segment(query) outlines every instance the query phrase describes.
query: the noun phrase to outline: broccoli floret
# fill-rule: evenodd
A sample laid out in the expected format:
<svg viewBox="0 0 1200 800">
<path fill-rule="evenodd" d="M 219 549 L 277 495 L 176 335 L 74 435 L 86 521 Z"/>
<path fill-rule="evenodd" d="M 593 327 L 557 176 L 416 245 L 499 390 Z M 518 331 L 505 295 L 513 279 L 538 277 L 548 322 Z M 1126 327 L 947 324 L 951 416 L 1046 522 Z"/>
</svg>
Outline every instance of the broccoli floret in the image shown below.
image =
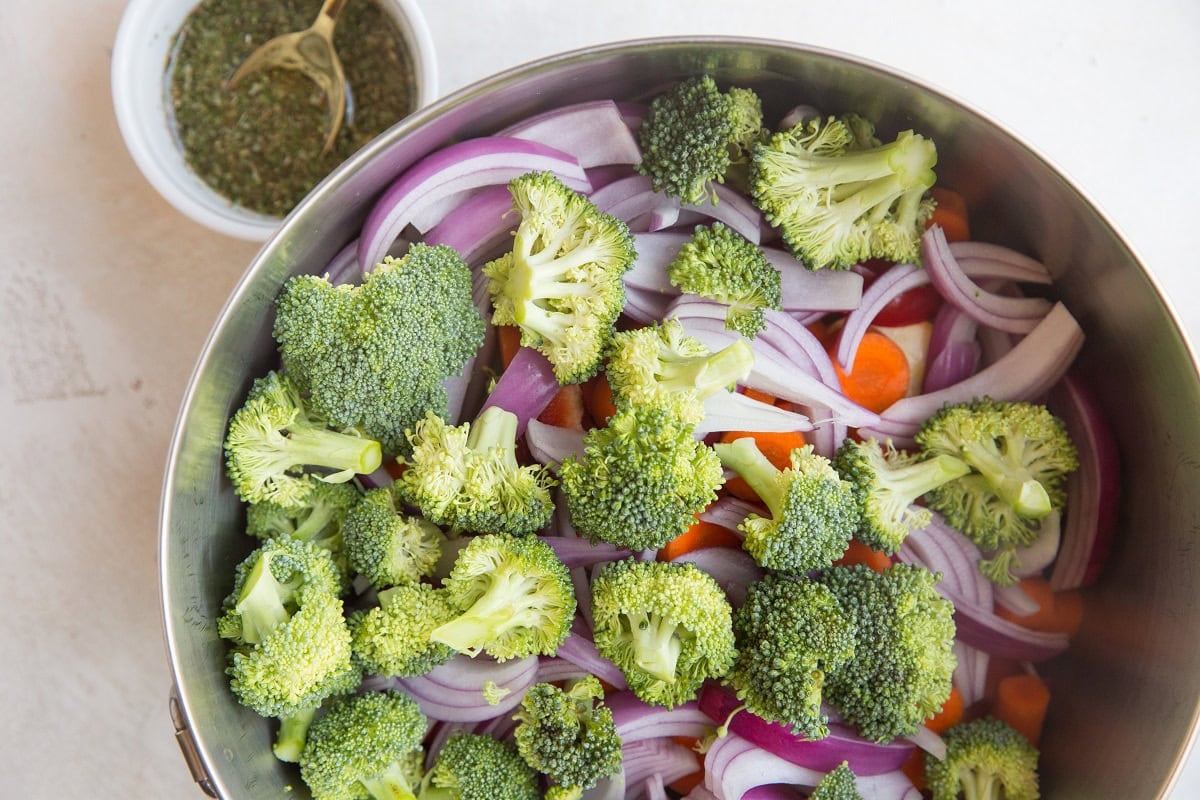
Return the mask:
<svg viewBox="0 0 1200 800">
<path fill-rule="evenodd" d="M 230 420 L 225 445 L 227 472 L 239 497 L 248 503 L 269 502 L 296 509 L 303 507 L 313 491 L 314 481 L 303 469 L 314 468 L 329 473 L 318 476 L 322 480 L 335 483 L 348 481 L 357 473 L 369 473 L 379 468 L 382 458 L 380 443 L 351 431 L 331 431 L 323 419 L 313 412 L 303 398 L 295 381 L 287 375 L 273 371 L 254 382 L 244 403 Z"/>
<path fill-rule="evenodd" d="M 387 589 L 378 593 L 379 606 L 357 611 L 348 620 L 352 636 L 353 658 L 367 674 L 395 677 L 412 677 L 425 674 L 435 667 L 448 661 L 454 656 L 454 651 L 446 645 L 430 640 L 432 631 L 455 616 L 456 611 L 445 592 L 424 583 L 416 583 Z"/>
<path fill-rule="evenodd" d="M 612 390 L 614 402 L 619 406 L 659 406 L 674 411 L 682 421 L 694 425 L 703 420 L 705 413 L 703 401 L 713 394 L 731 389 L 748 375 L 753 366 L 754 356 L 749 344 L 740 339 L 713 354 L 699 339 L 686 334 L 682 325 L 676 318 L 619 333 L 615 336 L 606 367 L 606 376 Z"/>
<path fill-rule="evenodd" d="M 540 464 L 520 465 L 516 459 L 517 416 L 497 406 L 490 406 L 473 422 L 454 427 L 432 413 L 419 422 L 409 434 L 413 454 L 404 461 L 406 469 L 396 485 L 397 491 L 406 501 L 418 507 L 425 518 L 459 531 L 528 534 L 544 528 L 555 509 L 551 489 L 556 484 L 549 470 Z"/>
<path fill-rule="evenodd" d="M 423 785 L 419 800 L 542 800 L 537 773 L 524 762 L 514 746 L 487 735 L 460 733 L 448 739 Z"/>
<path fill-rule="evenodd" d="M 651 180 L 654 190 L 679 198 L 686 203 L 698 204 L 711 197 L 716 202 L 713 183 L 723 183 L 732 163 L 746 162 L 750 151 L 759 140 L 762 132 L 762 107 L 758 97 L 751 89 L 735 88 L 723 93 L 709 75 L 686 79 L 652 100 L 639 133 L 643 157 L 636 169 Z"/>
<path fill-rule="evenodd" d="M 733 623 L 738 656 L 727 679 L 750 712 L 765 719 L 786 724 L 795 734 L 816 740 L 828 736 L 827 717 L 822 713 L 821 706 L 826 675 L 841 668 L 854 655 L 856 630 L 853 621 L 827 586 L 806 579 L 769 574 L 749 586 L 744 604 L 734 614 Z"/>
<path fill-rule="evenodd" d="M 633 550 L 656 549 L 685 531 L 695 522 L 694 516 L 716 499 L 716 491 L 723 483 L 723 470 L 713 449 L 695 440 L 692 426 L 679 419 L 671 410 L 650 406 L 623 408 L 610 418 L 607 427 L 591 429 L 583 439 L 584 458 L 564 457 L 559 469 L 561 486 L 572 522 L 581 535 Z"/>
<path fill-rule="evenodd" d="M 473 657 L 484 651 L 499 661 L 536 655 L 554 655 L 567 636 L 576 610 L 576 601 L 569 571 L 548 544 L 537 537 L 493 534 L 474 537 L 462 550 L 443 586 L 458 613 L 455 618 L 436 628 L 430 638 Z"/>
<path fill-rule="evenodd" d="M 308 395 L 313 408 L 335 427 L 357 427 L 380 442 L 387 453 L 400 453 L 407 444 L 404 432 L 431 411 L 445 417 L 448 410 L 444 379 L 459 374 L 483 341 L 485 322 L 473 302 L 471 271 L 459 255 L 449 247 L 414 244 L 400 260 L 389 257 L 364 276 L 362 284 L 333 286 L 325 277 L 306 275 L 290 278 L 277 300 L 274 333 L 285 368 Z"/>
<path fill-rule="evenodd" d="M 635 256 L 634 241 L 625 222 L 599 211 L 590 200 L 566 186 L 550 172 L 530 173 L 510 181 L 509 187 L 519 219 L 512 251 L 484 266 L 494 307 L 493 324 L 519 326 L 522 345 L 538 349 L 549 360 L 560 383 L 566 384 L 584 381 L 598 370 L 624 304 L 623 274 L 632 266 Z"/>
<path fill-rule="evenodd" d="M 860 516 L 852 485 L 840 477 L 826 458 L 814 453 L 811 444 L 791 451 L 789 468 L 779 469 L 759 450 L 753 438 L 745 437 L 729 442 L 713 446 L 723 465 L 733 470 L 754 490 L 770 512 L 770 518 L 751 513 L 738 527 L 745 533 L 743 546 L 761 566 L 797 574 L 827 567 L 843 554 L 859 523 Z"/>
<path fill-rule="evenodd" d="M 621 669 L 631 689 L 645 702 L 672 707 L 694 698 L 700 685 L 708 678 L 719 678 L 729 672 L 735 657 L 731 607 L 722 589 L 711 576 L 687 562 L 662 562 L 627 559 L 608 563 L 600 570 L 592 584 L 592 604 L 595 643 L 598 651 Z"/>
<path fill-rule="evenodd" d="M 916 565 L 896 564 L 880 574 L 863 565 L 830 568 L 815 579 L 829 587 L 853 620 L 857 630 L 854 658 L 827 678 L 825 697 L 864 738 L 884 743 L 900 736 L 911 736 L 926 719 L 938 711 L 949 697 L 956 660 L 952 650 L 955 633 L 952 604 L 937 593 L 935 586 L 940 577 Z"/>
<path fill-rule="evenodd" d="M 276 625 L 259 643 L 243 645 L 231 651 L 227 671 L 233 693 L 240 702 L 262 716 L 287 718 L 317 707 L 327 698 L 354 690 L 361 682 L 361 672 L 352 662 L 350 635 L 343 613 L 342 600 L 334 595 L 311 588 L 302 588 L 298 595 L 298 607 L 286 621 Z"/>
<path fill-rule="evenodd" d="M 864 441 L 846 440 L 835 455 L 834 464 L 838 472 L 853 485 L 860 511 L 860 524 L 856 537 L 871 548 L 894 554 L 911 531 L 925 527 L 931 521 L 931 514 L 926 508 L 914 505 L 918 499 L 942 485 L 962 477 L 970 472 L 970 467 L 964 461 L 949 455 L 908 454 L 895 449 L 890 442 L 882 443 L 872 438 Z"/>
<path fill-rule="evenodd" d="M 415 582 L 432 573 L 441 557 L 445 536 L 436 525 L 420 517 L 406 514 L 398 507 L 394 487 L 379 487 L 367 491 L 347 514 L 343 528 L 344 545 L 351 570 L 363 576 L 376 588 L 380 588 Z"/>
<path fill-rule="evenodd" d="M 920 255 L 920 237 L 934 204 L 924 194 L 935 182 L 936 149 L 932 141 L 910 131 L 901 132 L 892 143 L 878 144 L 862 128 L 870 125 L 860 117 L 813 120 L 774 135 L 756 148 L 751 165 L 750 183 L 753 198 L 770 224 L 779 227 L 787 247 L 811 269 L 845 269 L 868 258 L 917 263 Z"/>
<path fill-rule="evenodd" d="M 341 586 L 339 573 L 328 552 L 310 543 L 287 538 L 274 538 L 264 542 L 235 567 L 233 589 L 223 602 L 223 613 L 217 622 L 219 635 L 238 644 L 257 644 L 263 642 L 276 627 L 288 621 L 297 608 L 301 589 L 337 596 Z"/>
<path fill-rule="evenodd" d="M 935 800 L 1037 800 L 1039 793 L 1037 766 L 1039 755 L 1037 749 L 1012 727 L 997 719 L 986 717 L 952 726 L 942 735 L 946 745 L 946 757 L 941 760 L 927 756 L 925 760 L 925 778 Z"/>
<path fill-rule="evenodd" d="M 297 763 L 306 743 L 308 731 L 317 713 L 317 707 L 305 709 L 280 719 L 280 726 L 272 750 L 278 760 L 290 763 Z"/>
<path fill-rule="evenodd" d="M 843 763 L 825 775 L 819 782 L 810 796 L 808 800 L 863 800 L 857 788 L 856 777 L 847 762 Z"/>
<path fill-rule="evenodd" d="M 727 329 L 735 331 L 748 338 L 753 338 L 766 328 L 766 310 L 782 309 L 781 278 L 779 271 L 769 263 L 760 248 L 738 233 L 716 221 L 711 226 L 697 225 L 691 238 L 683 245 L 675 258 L 667 267 L 670 282 L 684 293 L 699 295 L 727 306 L 725 325 Z"/>
<path fill-rule="evenodd" d="M 514 718 L 519 721 L 514 734 L 519 754 L 529 766 L 548 777 L 551 788 L 547 795 L 562 800 L 576 800 L 601 779 L 615 775 L 622 764 L 621 741 L 617 734 L 611 710 L 603 704 L 604 690 L 596 676 L 589 675 L 566 690 L 549 683 L 537 683 L 528 690 Z"/>
<path fill-rule="evenodd" d="M 247 508 L 247 534 L 263 540 L 276 537 L 286 537 L 310 542 L 329 551 L 343 578 L 343 590 L 349 590 L 348 564 L 343 543 L 342 528 L 347 511 L 360 499 L 362 493 L 356 484 L 350 482 L 334 484 L 313 480 L 313 486 L 304 503 L 298 509 L 267 501 L 249 504 Z"/>
<path fill-rule="evenodd" d="M 1016 548 L 1031 544 L 1040 533 L 1040 522 L 1051 510 L 1064 508 L 1066 477 L 1078 467 L 1077 453 L 1062 422 L 1043 406 L 1030 403 L 981 399 L 947 406 L 926 421 L 916 436 L 917 443 L 928 452 L 962 459 L 973 469 L 972 473 L 942 486 L 929 494 L 928 504 L 991 556 L 980 563 L 981 571 L 994 582 L 1008 586 L 1017 580 L 1010 570 L 1017 565 Z"/>
<path fill-rule="evenodd" d="M 414 800 L 422 775 L 423 756 L 422 743 L 428 722 L 415 700 L 401 692 L 388 690 L 360 694 L 334 700 L 327 712 L 312 723 L 300 761 L 301 776 L 311 791 L 314 800 Z"/>
</svg>

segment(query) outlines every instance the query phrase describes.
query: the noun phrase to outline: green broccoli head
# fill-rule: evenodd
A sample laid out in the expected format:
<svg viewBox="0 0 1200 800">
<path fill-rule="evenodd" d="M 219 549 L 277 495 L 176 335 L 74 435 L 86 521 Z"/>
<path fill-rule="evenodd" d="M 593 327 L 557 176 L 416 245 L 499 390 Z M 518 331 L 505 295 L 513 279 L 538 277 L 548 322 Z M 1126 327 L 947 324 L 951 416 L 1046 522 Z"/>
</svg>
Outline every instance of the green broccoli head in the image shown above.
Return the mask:
<svg viewBox="0 0 1200 800">
<path fill-rule="evenodd" d="M 1062 422 L 1045 407 L 1026 402 L 992 400 L 987 397 L 947 406 L 925 421 L 915 439 L 926 452 L 959 458 L 970 466 L 971 473 L 936 489 L 929 495 L 929 506 L 942 514 L 950 525 L 962 531 L 993 558 L 980 564 L 985 574 L 1000 584 L 1016 583 L 1010 569 L 1015 566 L 1015 548 L 1032 543 L 1040 533 L 1040 521 L 1052 510 L 1065 506 L 1065 485 L 1068 475 L 1078 467 L 1077 452 Z"/>
<path fill-rule="evenodd" d="M 782 309 L 781 278 L 779 271 L 770 264 L 759 247 L 718 221 L 709 226 L 700 225 L 667 268 L 670 282 L 685 293 L 698 295 L 727 305 L 726 328 L 735 331 L 748 338 L 753 338 L 766 328 L 766 310 Z"/>
<path fill-rule="evenodd" d="M 538 349 L 550 362 L 560 383 L 566 384 L 584 381 L 598 371 L 614 331 L 614 325 L 624 306 L 623 274 L 632 266 L 635 256 L 633 237 L 624 221 L 603 213 L 587 198 L 569 188 L 549 171 L 522 175 L 508 184 L 519 220 L 512 251 L 484 266 L 494 307 L 493 324 L 519 326 L 522 345 Z"/>
<path fill-rule="evenodd" d="M 711 576 L 687 562 L 662 562 L 628 559 L 605 564 L 592 583 L 592 605 L 595 643 L 598 651 L 621 669 L 631 689 L 646 703 L 672 707 L 693 699 L 705 679 L 723 677 L 733 665 L 735 654 L 731 607 L 722 589 Z"/>
<path fill-rule="evenodd" d="M 946 745 L 946 757 L 941 760 L 927 756 L 925 760 L 926 781 L 933 794 L 933 800 L 1036 800 L 1040 796 L 1037 769 L 1039 752 L 1019 733 L 1009 725 L 997 719 L 986 717 L 952 726 L 942 735 Z"/>
<path fill-rule="evenodd" d="M 346 514 L 358 501 L 362 494 L 356 484 L 351 482 L 334 484 L 312 479 L 312 488 L 303 504 L 298 507 L 283 506 L 270 501 L 248 504 L 247 509 L 247 534 L 262 540 L 278 537 L 286 537 L 310 542 L 329 551 L 343 578 L 343 590 L 349 590 L 349 568 L 343 544 L 342 528 Z"/>
<path fill-rule="evenodd" d="M 748 375 L 753 366 L 754 356 L 749 344 L 740 339 L 714 354 L 699 340 L 686 334 L 681 323 L 674 318 L 616 334 L 606 366 L 606 376 L 612 390 L 614 402 L 619 406 L 659 406 L 672 411 L 684 422 L 696 426 L 705 416 L 703 401 L 714 393 L 730 390 Z"/>
<path fill-rule="evenodd" d="M 323 419 L 309 408 L 294 380 L 286 374 L 273 371 L 254 382 L 244 403 L 230 419 L 225 444 L 227 472 L 238 496 L 248 503 L 268 502 L 294 509 L 302 508 L 313 492 L 314 479 L 304 471 L 318 470 L 321 481 L 347 482 L 357 473 L 368 473 L 378 469 L 382 461 L 380 444 L 353 431 L 331 431 Z"/>
<path fill-rule="evenodd" d="M 235 567 L 233 591 L 224 599 L 222 615 L 218 619 L 218 631 L 221 636 L 238 644 L 257 644 L 263 642 L 276 627 L 288 621 L 298 607 L 301 590 L 308 589 L 316 593 L 338 597 L 342 587 L 342 578 L 329 552 L 311 543 L 287 538 L 273 538 L 264 542 Z"/>
<path fill-rule="evenodd" d="M 343 615 L 342 601 L 336 595 L 310 587 L 302 587 L 297 596 L 298 606 L 288 619 L 273 627 L 260 642 L 235 647 L 230 653 L 227 671 L 232 692 L 240 702 L 262 716 L 287 718 L 318 707 L 327 698 L 355 690 L 361 681 L 361 672 L 352 662 L 350 633 Z"/>
<path fill-rule="evenodd" d="M 423 675 L 454 657 L 454 651 L 446 645 L 430 640 L 431 632 L 454 617 L 456 612 L 444 590 L 437 590 L 425 582 L 392 587 L 378 593 L 379 606 L 354 612 L 348 621 L 352 637 L 352 651 L 355 662 L 368 674 L 402 678 Z"/>
<path fill-rule="evenodd" d="M 843 763 L 825 775 L 820 781 L 809 796 L 809 800 L 864 800 L 857 788 L 856 776 L 849 767 L 848 762 Z"/>
<path fill-rule="evenodd" d="M 864 441 L 847 439 L 835 454 L 834 465 L 838 472 L 853 485 L 860 511 L 860 525 L 856 537 L 871 548 L 894 554 L 911 531 L 925 527 L 931 521 L 931 514 L 926 508 L 914 505 L 919 498 L 936 489 L 969 473 L 971 468 L 960 459 L 944 454 L 909 454 L 896 450 L 890 442 L 882 443 L 872 438 Z"/>
<path fill-rule="evenodd" d="M 404 462 L 406 469 L 396 484 L 397 492 L 432 522 L 461 531 L 496 533 L 529 534 L 538 531 L 549 522 L 555 506 L 551 492 L 555 482 L 549 470 L 540 464 L 520 465 L 516 459 L 517 416 L 499 407 L 493 406 L 484 410 L 474 422 L 455 427 L 430 413 L 409 434 L 412 453 Z"/>
<path fill-rule="evenodd" d="M 827 459 L 813 452 L 811 444 L 792 450 L 789 468 L 780 470 L 759 450 L 753 438 L 744 436 L 729 443 L 718 443 L 714 448 L 722 463 L 743 478 L 765 504 L 772 516 L 749 515 L 738 527 L 745 533 L 744 547 L 761 566 L 796 574 L 827 567 L 842 555 L 859 524 L 860 516 L 852 485 L 841 478 Z"/>
<path fill-rule="evenodd" d="M 828 736 L 827 717 L 822 713 L 821 706 L 826 676 L 844 666 L 854 655 L 856 627 L 828 587 L 807 579 L 769 574 L 749 586 L 744 604 L 734 613 L 733 626 L 738 655 L 727 679 L 749 711 L 762 718 L 789 726 L 796 735 L 815 740 Z"/>
<path fill-rule="evenodd" d="M 748 153 L 759 139 L 762 129 L 762 110 L 760 100 L 752 90 L 738 88 L 723 93 L 709 75 L 686 79 L 652 100 L 639 133 L 643 159 L 635 168 L 650 179 L 654 190 L 680 199 L 686 203 L 698 204 L 712 196 L 715 203 L 714 183 L 723 183 L 732 163 L 746 160 Z"/>
<path fill-rule="evenodd" d="M 421 780 L 423 759 L 422 743 L 428 722 L 415 700 L 401 692 L 388 690 L 359 694 L 335 700 L 326 712 L 312 723 L 299 761 L 302 778 L 311 791 L 314 800 L 414 800 Z"/>
<path fill-rule="evenodd" d="M 473 301 L 471 270 L 457 253 L 449 247 L 414 244 L 400 260 L 389 257 L 364 276 L 362 284 L 334 286 L 324 277 L 305 275 L 290 278 L 277 300 L 274 333 L 285 369 L 308 395 L 312 407 L 337 428 L 354 427 L 379 440 L 388 453 L 401 453 L 407 444 L 404 433 L 430 410 L 445 417 L 448 403 L 443 381 L 460 373 L 483 341 L 485 323 Z"/>
<path fill-rule="evenodd" d="M 567 636 L 576 610 L 576 601 L 569 571 L 548 544 L 537 537 L 491 534 L 474 537 L 461 551 L 443 586 L 458 615 L 433 630 L 430 639 L 473 657 L 483 651 L 500 661 L 534 655 L 554 655 Z"/>
<path fill-rule="evenodd" d="M 460 733 L 450 737 L 439 754 L 420 795 L 421 800 L 542 800 L 537 774 L 519 755 L 515 746 L 487 735 Z"/>
<path fill-rule="evenodd" d="M 348 562 L 352 571 L 363 576 L 376 588 L 380 588 L 415 582 L 433 573 L 440 559 L 446 538 L 437 526 L 422 518 L 404 513 L 397 505 L 396 492 L 392 486 L 369 489 L 347 514 L 343 528 L 343 536 Z"/>
<path fill-rule="evenodd" d="M 830 588 L 844 610 L 850 615 L 857 629 L 855 654 L 851 661 L 828 676 L 825 697 L 864 738 L 882 742 L 913 734 L 925 719 L 937 712 L 949 697 L 956 660 L 952 650 L 955 633 L 952 604 L 937 593 L 935 586 L 940 576 L 912 564 L 895 564 L 880 574 L 865 566 L 832 567 L 815 579 Z"/>
<path fill-rule="evenodd" d="M 714 450 L 693 438 L 693 428 L 667 409 L 651 406 L 623 408 L 611 417 L 606 428 L 594 428 L 585 435 L 583 459 L 568 455 L 560 465 L 559 476 L 569 515 L 579 534 L 633 550 L 656 549 L 687 530 L 695 521 L 694 516 L 716 499 L 716 491 L 723 483 L 723 471 Z"/>
<path fill-rule="evenodd" d="M 613 776 L 620 770 L 622 761 L 621 740 L 617 734 L 611 710 L 602 703 L 604 690 L 596 676 L 589 675 L 565 690 L 549 683 L 537 683 L 529 689 L 514 717 L 519 723 L 514 734 L 519 754 L 530 767 L 545 775 L 558 794 L 577 797 L 602 779 Z"/>
<path fill-rule="evenodd" d="M 867 122 L 860 117 L 811 120 L 778 133 L 756 148 L 750 171 L 751 195 L 769 223 L 778 227 L 788 248 L 811 269 L 845 269 L 865 259 L 878 258 L 899 262 L 919 262 L 921 234 L 934 206 L 925 193 L 935 182 L 936 149 L 932 141 L 910 131 L 903 131 L 889 144 L 877 144 Z"/>
</svg>

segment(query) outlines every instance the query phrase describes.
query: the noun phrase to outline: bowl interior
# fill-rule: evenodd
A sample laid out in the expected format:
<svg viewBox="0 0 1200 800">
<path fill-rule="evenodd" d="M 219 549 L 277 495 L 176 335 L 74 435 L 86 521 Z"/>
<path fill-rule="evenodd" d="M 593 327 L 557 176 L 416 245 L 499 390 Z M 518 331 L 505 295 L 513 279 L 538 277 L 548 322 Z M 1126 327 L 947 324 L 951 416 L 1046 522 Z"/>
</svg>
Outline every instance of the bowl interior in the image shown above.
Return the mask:
<svg viewBox="0 0 1200 800">
<path fill-rule="evenodd" d="M 1035 153 L 980 113 L 901 74 L 845 55 L 760 39 L 692 39 L 631 42 L 579 51 L 511 70 L 457 93 L 410 117 L 350 160 L 295 211 L 257 258 L 226 306 L 200 359 L 179 422 L 165 480 L 161 527 L 161 578 L 168 648 L 182 703 L 204 767 L 224 798 L 274 798 L 285 785 L 306 796 L 293 771 L 276 762 L 270 752 L 272 726 L 235 704 L 223 675 L 225 650 L 213 627 L 235 563 L 252 548 L 241 532 L 242 510 L 222 474 L 221 444 L 226 416 L 240 403 L 251 380 L 274 364 L 270 307 L 281 284 L 289 275 L 318 271 L 355 236 L 373 200 L 406 165 L 449 141 L 490 132 L 531 113 L 570 102 L 608 97 L 637 100 L 684 76 L 708 72 L 721 82 L 751 86 L 762 94 L 769 118 L 800 102 L 834 113 L 856 109 L 879 121 L 882 132 L 912 127 L 938 142 L 940 182 L 967 195 L 976 238 L 1006 244 L 1042 259 L 1056 276 L 1056 288 L 1089 337 L 1077 364 L 1113 424 L 1123 462 L 1124 488 L 1117 543 L 1100 583 L 1086 592 L 1085 624 L 1069 654 L 1043 667 L 1054 697 L 1043 743 L 1043 796 L 1048 798 L 1163 797 L 1192 733 L 1200 687 L 1200 642 L 1192 633 L 1200 628 L 1194 531 L 1200 526 L 1200 493 L 1191 490 L 1200 476 L 1200 427 L 1194 421 L 1200 390 L 1193 356 L 1170 310 L 1120 235 L 1071 183 Z"/>
<path fill-rule="evenodd" d="M 173 207 L 202 224 L 223 234 L 253 241 L 264 241 L 277 230 L 281 219 L 237 206 L 208 186 L 187 165 L 171 127 L 167 87 L 164 74 L 175 34 L 198 0 L 131 0 L 123 16 L 114 46 L 112 74 L 113 100 L 118 123 L 131 155 L 148 181 Z M 416 108 L 425 105 L 437 96 L 437 69 L 432 37 L 414 0 L 379 0 L 381 6 L 394 15 L 411 51 L 417 82 Z"/>
</svg>

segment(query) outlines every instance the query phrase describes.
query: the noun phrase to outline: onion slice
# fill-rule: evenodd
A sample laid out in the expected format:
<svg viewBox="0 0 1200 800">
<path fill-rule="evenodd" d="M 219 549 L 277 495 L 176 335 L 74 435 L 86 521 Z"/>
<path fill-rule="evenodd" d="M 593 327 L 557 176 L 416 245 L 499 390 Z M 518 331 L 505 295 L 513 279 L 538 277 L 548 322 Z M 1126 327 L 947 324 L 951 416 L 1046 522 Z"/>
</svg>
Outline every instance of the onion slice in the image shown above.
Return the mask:
<svg viewBox="0 0 1200 800">
<path fill-rule="evenodd" d="M 621 670 L 608 659 L 600 655 L 593 642 L 581 629 L 577 624 L 556 652 L 556 656 L 571 662 L 586 670 L 617 689 L 627 689 L 627 682 Z"/>
<path fill-rule="evenodd" d="M 551 536 L 543 537 L 543 541 L 551 547 L 559 558 L 568 568 L 587 567 L 622 559 L 630 555 L 629 551 L 604 542 L 593 543 L 586 539 L 575 537 Z"/>
<path fill-rule="evenodd" d="M 464 655 L 459 655 L 446 664 L 436 667 L 428 673 L 417 677 L 400 679 L 396 682 L 415 699 L 427 717 L 434 720 L 459 723 L 484 721 L 509 712 L 520 703 L 527 689 L 536 681 L 539 664 L 537 656 L 500 663 L 487 658 L 472 659 Z M 482 693 L 488 681 L 510 690 L 496 705 L 489 704 Z"/>
<path fill-rule="evenodd" d="M 641 161 L 641 150 L 616 103 L 611 100 L 599 100 L 567 105 L 527 118 L 500 131 L 497 135 L 533 141 L 556 149 L 574 156 L 582 167 L 589 168 L 605 165 L 632 165 Z"/>
<path fill-rule="evenodd" d="M 691 563 L 711 576 L 725 593 L 732 607 L 736 609 L 744 604 L 748 586 L 763 577 L 766 573 L 745 550 L 723 547 L 709 547 L 691 551 L 672 560 L 674 561 Z"/>
<path fill-rule="evenodd" d="M 509 213 L 512 209 L 512 197 L 507 186 L 490 186 L 473 195 L 455 208 L 424 237 L 424 242 L 431 245 L 443 244 L 452 248 L 469 264 L 474 266 L 495 252 L 506 249 L 511 240 L 511 233 L 516 227 L 516 216 Z"/>
<path fill-rule="evenodd" d="M 581 460 L 584 455 L 584 435 L 581 431 L 547 424 L 531 418 L 526 431 L 526 442 L 533 460 L 556 469 L 566 457 L 573 456 Z"/>
<path fill-rule="evenodd" d="M 518 438 L 524 435 L 529 422 L 541 414 L 560 389 L 560 385 L 554 374 L 553 367 L 545 356 L 534 348 L 522 346 L 501 375 L 480 411 L 492 406 L 497 406 L 516 415 L 518 419 L 517 432 Z"/>
<path fill-rule="evenodd" d="M 665 738 L 639 740 L 622 747 L 622 763 L 627 787 L 631 789 L 630 797 L 636 797 L 646 780 L 653 775 L 659 775 L 665 783 L 670 783 L 699 770 L 698 756 L 690 749 Z"/>
<path fill-rule="evenodd" d="M 638 698 L 632 691 L 623 691 L 610 694 L 603 702 L 610 709 L 617 732 L 624 744 L 655 738 L 681 736 L 700 738 L 708 734 L 714 727 L 713 721 L 700 710 L 696 701 L 691 701 L 678 705 L 671 709 L 646 703 Z"/>
</svg>

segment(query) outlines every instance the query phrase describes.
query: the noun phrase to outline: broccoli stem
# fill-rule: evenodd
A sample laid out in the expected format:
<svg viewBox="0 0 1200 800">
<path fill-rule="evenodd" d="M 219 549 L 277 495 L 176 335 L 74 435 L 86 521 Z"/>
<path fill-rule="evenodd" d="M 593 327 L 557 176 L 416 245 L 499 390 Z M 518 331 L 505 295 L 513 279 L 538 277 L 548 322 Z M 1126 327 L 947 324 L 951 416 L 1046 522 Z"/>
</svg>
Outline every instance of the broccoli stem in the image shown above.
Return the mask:
<svg viewBox="0 0 1200 800">
<path fill-rule="evenodd" d="M 305 745 L 309 728 L 315 716 L 317 708 L 302 710 L 293 715 L 282 717 L 276 741 L 273 747 L 273 752 L 278 760 L 290 763 L 297 763 Z"/>
<path fill-rule="evenodd" d="M 338 483 L 350 480 L 354 474 L 368 474 L 378 469 L 382 462 L 381 444 L 374 440 L 323 429 L 311 428 L 288 429 L 286 452 L 297 465 L 313 465 L 331 468 L 335 473 L 321 477 L 328 482 Z"/>
<path fill-rule="evenodd" d="M 681 643 L 675 635 L 677 626 L 655 615 L 642 612 L 632 612 L 626 615 L 629 620 L 636 663 L 641 669 L 668 684 L 673 684 L 676 680 L 676 667 L 682 648 Z"/>
<path fill-rule="evenodd" d="M 517 464 L 515 450 L 518 425 L 518 416 L 498 406 L 488 406 L 471 424 L 467 440 L 467 447 L 476 452 L 484 452 L 500 447 L 505 453 L 507 466 L 515 468 Z"/>
<path fill-rule="evenodd" d="M 731 345 L 708 356 L 697 358 L 674 359 L 669 356 L 660 360 L 661 366 L 657 377 L 659 382 L 672 391 L 695 390 L 701 400 L 719 391 L 728 389 L 752 367 L 754 360 L 753 350 L 745 340 L 740 338 Z"/>
<path fill-rule="evenodd" d="M 236 606 L 241 623 L 241 638 L 248 644 L 259 644 L 278 626 L 288 621 L 292 616 L 285 604 L 285 598 L 290 598 L 291 590 L 276 579 L 270 569 L 270 554 L 264 554 L 255 563 L 246 579 Z"/>
<path fill-rule="evenodd" d="M 501 636 L 514 628 L 531 624 L 535 621 L 524 599 L 539 586 L 536 578 L 506 570 L 490 574 L 490 584 L 484 593 L 469 608 L 456 618 L 440 626 L 430 634 L 430 640 L 444 644 L 459 652 L 475 657 L 487 643 Z"/>
<path fill-rule="evenodd" d="M 940 454 L 932 458 L 888 469 L 885 481 L 886 485 L 892 492 L 905 498 L 909 503 L 951 481 L 971 473 L 971 467 L 967 462 L 946 454 Z"/>
<path fill-rule="evenodd" d="M 410 781 L 401 764 L 398 760 L 392 764 L 381 774 L 368 778 L 364 778 L 359 781 L 374 800 L 416 800 L 416 796 Z"/>
<path fill-rule="evenodd" d="M 324 502 L 317 502 L 311 509 L 309 514 L 300 522 L 292 533 L 291 538 L 303 541 L 311 541 L 316 535 L 324 530 L 334 518 L 336 513 L 334 508 L 331 504 Z"/>
<path fill-rule="evenodd" d="M 736 472 L 755 492 L 775 517 L 781 516 L 786 496 L 786 488 L 779 478 L 781 471 L 759 450 L 753 438 L 744 436 L 731 443 L 718 443 L 713 447 L 724 466 Z"/>
<path fill-rule="evenodd" d="M 1052 511 L 1052 503 L 1044 486 L 1030 475 L 1027 470 L 1004 460 L 990 448 L 977 442 L 968 442 L 962 448 L 965 461 L 982 475 L 998 496 L 1011 506 L 1018 515 L 1032 519 L 1041 519 Z"/>
</svg>

